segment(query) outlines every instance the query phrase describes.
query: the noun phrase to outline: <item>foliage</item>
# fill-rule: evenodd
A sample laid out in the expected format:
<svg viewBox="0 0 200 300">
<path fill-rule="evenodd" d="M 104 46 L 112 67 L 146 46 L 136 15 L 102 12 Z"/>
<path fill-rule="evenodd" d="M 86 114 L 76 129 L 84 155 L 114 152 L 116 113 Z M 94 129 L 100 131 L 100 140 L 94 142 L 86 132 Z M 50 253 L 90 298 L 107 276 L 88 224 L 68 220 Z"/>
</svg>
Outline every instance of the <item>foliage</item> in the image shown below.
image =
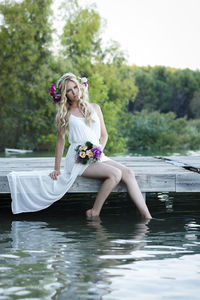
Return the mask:
<svg viewBox="0 0 200 300">
<path fill-rule="evenodd" d="M 177 114 L 178 117 L 188 116 L 190 119 L 191 115 L 190 110 L 189 111 L 189 106 L 194 94 L 194 92 L 200 88 L 200 73 L 198 72 L 194 72 L 188 69 L 184 69 L 186 70 L 177 70 L 173 72 L 170 79 L 170 83 L 173 89 L 173 97 L 169 109 L 173 111 Z"/>
<path fill-rule="evenodd" d="M 52 28 L 50 21 L 52 0 L 40 0 L 4 1 L 0 0 L 0 14 L 2 21 L 0 29 L 0 63 L 1 67 L 0 80 L 0 117 L 1 121 L 0 140 L 0 149 L 7 147 L 15 147 L 39 150 L 55 150 L 56 138 L 55 115 L 55 104 L 49 100 L 49 89 L 64 72 L 72 72 L 79 76 L 88 76 L 90 102 L 99 104 L 102 109 L 109 137 L 105 150 L 108 154 L 125 151 L 128 145 L 129 149 L 143 148 L 141 149 L 160 148 L 173 149 L 180 147 L 194 149 L 199 146 L 200 123 L 198 119 L 200 115 L 200 72 L 187 69 L 183 70 L 168 68 L 163 66 L 147 67 L 128 66 L 125 54 L 116 41 L 112 41 L 103 47 L 101 40 L 101 31 L 103 23 L 95 5 L 81 7 L 78 0 L 71 0 L 63 1 L 61 7 L 65 24 L 60 40 L 62 45 L 58 55 L 52 54 Z M 66 138 L 66 147 L 68 143 Z"/>
<path fill-rule="evenodd" d="M 128 141 L 128 145 L 130 149 L 195 149 L 200 147 L 200 138 L 199 123 L 189 122 L 184 118 L 176 118 L 175 114 L 171 112 L 165 114 L 154 111 L 150 113 L 146 110 L 142 110 L 141 112 L 138 112 L 134 115 L 130 116 L 129 120 Z"/>
<path fill-rule="evenodd" d="M 126 109 L 129 100 L 134 98 L 137 92 L 137 89 L 133 83 L 133 79 L 128 77 L 128 72 L 124 71 L 125 67 L 116 68 L 116 65 L 104 64 L 103 63 L 95 66 L 96 73 L 92 74 L 89 80 L 89 95 L 92 102 L 98 103 L 101 107 L 103 112 L 104 118 L 108 133 L 109 137 L 108 142 L 106 148 L 107 153 L 116 153 L 116 148 L 118 153 L 123 152 L 126 148 L 126 138 L 122 134 L 122 129 L 125 123 L 122 120 L 123 113 Z"/>
<path fill-rule="evenodd" d="M 7 146 L 16 147 L 16 145 L 37 148 L 37 140 L 40 135 L 52 129 L 54 114 L 53 110 L 48 102 L 47 95 L 47 91 L 49 84 L 50 72 L 48 67 L 50 54 L 49 50 L 49 46 L 51 39 L 51 29 L 48 21 L 50 10 L 51 0 L 38 0 L 37 3 L 32 0 L 25 0 L 20 3 L 16 3 L 12 0 L 5 4 L 0 4 L 0 12 L 3 17 L 3 23 L 0 30 L 0 37 L 1 41 L 0 48 L 1 55 L 0 60 L 1 67 L 0 82 L 1 86 L 0 93 L 1 108 L 0 117 L 2 121 L 2 129 L 0 133 L 1 144 L 0 148 Z"/>
<path fill-rule="evenodd" d="M 81 8 L 76 1 L 67 1 L 66 6 L 67 18 L 61 38 L 61 42 L 63 46 L 63 53 L 65 60 L 70 61 L 71 66 L 74 73 L 81 72 L 82 76 L 88 76 L 88 74 L 92 72 L 92 63 L 100 50 L 100 42 L 99 33 L 101 22 L 100 16 L 93 6 L 86 8 Z"/>
<path fill-rule="evenodd" d="M 181 70 L 168 68 L 163 66 L 147 67 L 137 68 L 139 67 L 132 66 L 133 74 L 134 72 L 136 86 L 138 87 L 138 93 L 134 103 L 129 103 L 129 111 L 133 112 L 143 110 L 144 108 L 150 111 L 154 110 L 158 110 L 162 112 L 168 112 L 173 111 L 178 117 L 182 117 L 186 116 L 190 118 L 193 116 L 190 110 L 190 103 L 193 97 L 195 91 L 199 90 L 200 86 L 200 75 L 199 71 L 194 71 L 187 69 Z"/>
<path fill-rule="evenodd" d="M 191 114 L 194 118 L 200 118 L 200 90 L 196 91 L 195 91 L 192 99 L 189 105 L 189 107 Z"/>
</svg>

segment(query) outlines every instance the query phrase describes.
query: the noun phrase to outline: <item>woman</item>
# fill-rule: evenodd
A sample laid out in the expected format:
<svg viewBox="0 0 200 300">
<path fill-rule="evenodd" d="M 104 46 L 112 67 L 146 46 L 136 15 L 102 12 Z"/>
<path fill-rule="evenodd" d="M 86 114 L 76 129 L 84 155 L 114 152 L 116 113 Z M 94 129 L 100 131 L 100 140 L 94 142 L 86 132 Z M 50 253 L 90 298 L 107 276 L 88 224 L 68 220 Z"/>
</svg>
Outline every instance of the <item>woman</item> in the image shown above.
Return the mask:
<svg viewBox="0 0 200 300">
<path fill-rule="evenodd" d="M 102 113 L 100 107 L 96 104 L 89 103 L 85 88 L 86 82 L 82 85 L 75 75 L 70 73 L 65 73 L 58 81 L 56 91 L 54 84 L 51 89 L 51 94 L 58 106 L 58 112 L 56 117 L 57 129 L 57 138 L 54 171 L 40 170 L 21 172 L 12 172 L 8 174 L 8 179 L 11 192 L 12 202 L 12 212 L 16 214 L 24 212 L 31 212 L 41 210 L 48 207 L 53 203 L 61 198 L 70 188 L 78 176 L 82 176 L 92 178 L 104 179 L 92 208 L 86 211 L 86 216 L 91 217 L 98 216 L 105 201 L 108 196 L 114 188 L 121 180 L 126 184 L 129 195 L 139 210 L 142 216 L 147 219 L 152 219 L 138 186 L 133 172 L 124 166 L 112 160 L 104 155 L 103 150 L 106 144 L 108 137 Z M 83 164 L 77 161 L 77 151 L 81 145 L 88 141 L 100 148 L 99 153 L 103 152 L 97 162 L 91 162 L 91 159 L 87 164 Z M 64 170 L 61 174 L 60 165 L 65 143 L 65 136 L 67 133 L 70 145 L 66 157 L 64 166 Z"/>
<path fill-rule="evenodd" d="M 75 149 L 80 143 L 84 143 L 88 140 L 92 143 L 101 147 L 102 152 L 104 150 L 108 137 L 102 113 L 98 104 L 90 104 L 87 100 L 87 96 L 83 88 L 74 74 L 66 73 L 60 79 L 57 85 L 61 93 L 59 103 L 58 101 L 59 109 L 57 115 L 57 125 L 58 131 L 56 148 L 55 163 L 54 171 L 49 174 L 53 180 L 57 180 L 60 175 L 60 164 L 64 148 L 65 140 L 65 133 L 68 134 L 70 145 L 65 162 L 65 171 L 68 175 L 74 173 L 86 177 L 104 179 L 92 208 L 86 211 L 86 215 L 89 217 L 99 216 L 100 212 L 105 201 L 108 196 L 118 183 L 122 180 L 126 185 L 131 199 L 135 204 L 144 218 L 151 219 L 151 216 L 143 198 L 133 173 L 130 169 L 114 161 L 107 157 L 102 153 L 100 161 L 84 165 L 75 162 L 76 158 L 76 154 Z"/>
</svg>

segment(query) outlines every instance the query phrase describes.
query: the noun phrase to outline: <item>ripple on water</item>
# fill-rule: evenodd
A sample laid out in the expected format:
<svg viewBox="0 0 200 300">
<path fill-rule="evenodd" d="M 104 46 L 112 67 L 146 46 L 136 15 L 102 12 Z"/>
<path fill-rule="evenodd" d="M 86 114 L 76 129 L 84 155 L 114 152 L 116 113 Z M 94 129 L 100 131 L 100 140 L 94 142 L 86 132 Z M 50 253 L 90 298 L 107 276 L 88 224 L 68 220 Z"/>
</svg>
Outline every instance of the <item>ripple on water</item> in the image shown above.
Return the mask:
<svg viewBox="0 0 200 300">
<path fill-rule="evenodd" d="M 101 219 L 89 222 L 69 215 L 63 219 L 59 219 L 40 221 L 15 221 L 7 222 L 7 231 L 0 234 L 0 299 L 49 299 L 53 298 L 62 300 L 69 299 L 79 299 L 83 300 L 106 299 L 118 300 L 137 299 L 143 300 L 170 299 L 178 298 L 195 300 L 199 296 L 200 268 L 200 229 L 199 222 L 200 218 L 195 208 L 195 216 L 187 213 L 185 218 L 182 213 L 177 216 L 170 211 L 164 216 L 165 222 L 151 221 L 146 224 L 127 211 L 124 218 L 116 214 L 106 216 Z"/>
<path fill-rule="evenodd" d="M 143 299 L 174 299 L 177 297 L 183 299 L 199 299 L 199 294 L 197 294 L 199 281 L 200 280 L 199 271 L 200 262 L 195 266 L 193 260 L 200 261 L 200 255 L 198 254 L 193 256 L 185 255 L 180 258 L 168 258 L 161 260 L 137 261 L 127 265 L 125 269 L 123 265 L 118 266 L 115 268 L 106 269 L 106 271 L 109 275 L 111 292 L 104 297 L 104 299 L 111 299 L 122 300 L 126 293 L 125 299 Z"/>
</svg>

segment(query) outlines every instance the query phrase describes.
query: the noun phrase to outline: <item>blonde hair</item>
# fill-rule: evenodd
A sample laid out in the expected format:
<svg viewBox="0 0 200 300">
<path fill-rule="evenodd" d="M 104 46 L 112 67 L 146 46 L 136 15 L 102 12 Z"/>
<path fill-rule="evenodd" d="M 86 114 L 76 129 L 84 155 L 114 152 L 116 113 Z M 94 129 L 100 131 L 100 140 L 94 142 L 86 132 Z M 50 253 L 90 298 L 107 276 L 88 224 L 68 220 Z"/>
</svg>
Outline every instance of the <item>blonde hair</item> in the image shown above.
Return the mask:
<svg viewBox="0 0 200 300">
<path fill-rule="evenodd" d="M 92 120 L 92 110 L 89 104 L 89 101 L 88 96 L 83 85 L 80 84 L 77 77 L 74 74 L 70 73 L 66 73 L 58 80 L 57 85 L 58 89 L 61 91 L 61 99 L 58 103 L 58 111 L 56 117 L 56 123 L 58 132 L 63 136 L 68 135 L 69 120 L 70 112 L 69 113 L 70 107 L 70 100 L 67 98 L 66 93 L 67 84 L 70 80 L 76 83 L 78 87 L 79 91 L 78 107 L 85 118 L 85 121 L 88 126 Z"/>
</svg>

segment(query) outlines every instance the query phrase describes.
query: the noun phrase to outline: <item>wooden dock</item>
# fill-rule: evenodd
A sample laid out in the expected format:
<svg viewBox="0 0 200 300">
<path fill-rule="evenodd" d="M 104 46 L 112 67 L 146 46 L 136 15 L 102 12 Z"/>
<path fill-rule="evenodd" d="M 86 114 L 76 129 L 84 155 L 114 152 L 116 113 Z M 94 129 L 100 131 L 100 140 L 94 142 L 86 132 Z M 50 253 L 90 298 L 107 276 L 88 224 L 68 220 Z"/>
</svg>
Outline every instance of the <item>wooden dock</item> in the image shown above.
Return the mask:
<svg viewBox="0 0 200 300">
<path fill-rule="evenodd" d="M 140 156 L 138 157 L 113 157 L 113 159 L 123 164 L 132 169 L 136 176 L 139 185 L 143 193 L 154 192 L 200 192 L 200 156 L 174 156 L 160 157 Z M 46 169 L 51 170 L 54 164 L 54 157 L 44 157 L 36 158 L 0 158 L 0 194 L 10 193 L 8 182 L 6 175 L 11 171 L 37 170 Z M 73 185 L 68 192 L 71 193 L 93 193 L 97 192 L 101 183 L 100 180 L 78 177 Z M 122 182 L 115 188 L 114 192 L 124 192 L 127 190 Z M 63 162 L 62 160 L 61 169 L 63 166 Z"/>
</svg>

